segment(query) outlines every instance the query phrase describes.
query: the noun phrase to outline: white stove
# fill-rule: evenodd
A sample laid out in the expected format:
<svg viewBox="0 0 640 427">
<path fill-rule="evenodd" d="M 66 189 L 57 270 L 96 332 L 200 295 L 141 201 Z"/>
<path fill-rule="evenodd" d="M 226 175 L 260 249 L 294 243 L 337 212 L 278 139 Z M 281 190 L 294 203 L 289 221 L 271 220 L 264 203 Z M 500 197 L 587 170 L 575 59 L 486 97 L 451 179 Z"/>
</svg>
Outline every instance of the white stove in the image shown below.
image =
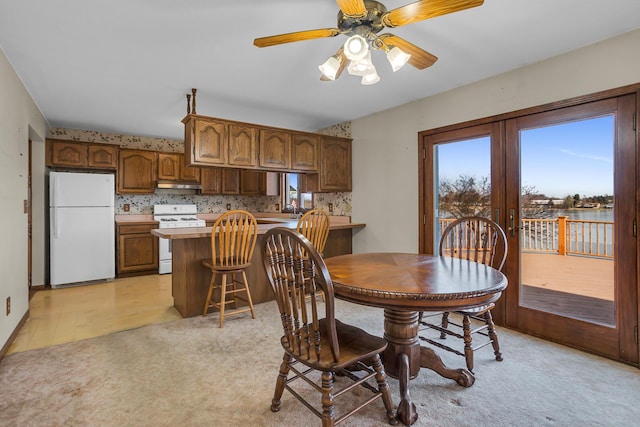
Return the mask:
<svg viewBox="0 0 640 427">
<path fill-rule="evenodd" d="M 205 220 L 197 218 L 197 205 L 191 205 L 187 204 L 175 205 L 163 204 L 165 205 L 154 205 L 153 210 L 153 219 L 159 222 L 159 228 L 175 228 L 202 227 L 206 226 Z M 171 240 L 161 238 L 159 241 L 159 274 L 166 274 L 171 273 L 172 253 L 172 249 Z"/>
</svg>

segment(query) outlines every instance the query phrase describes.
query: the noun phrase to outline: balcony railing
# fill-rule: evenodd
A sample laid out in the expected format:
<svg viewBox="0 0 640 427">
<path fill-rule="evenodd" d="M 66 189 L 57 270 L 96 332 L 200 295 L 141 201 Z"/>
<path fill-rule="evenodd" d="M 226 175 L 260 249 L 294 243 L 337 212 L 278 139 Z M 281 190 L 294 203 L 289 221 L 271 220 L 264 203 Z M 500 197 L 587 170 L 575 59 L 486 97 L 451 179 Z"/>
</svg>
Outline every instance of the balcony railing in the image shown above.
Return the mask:
<svg viewBox="0 0 640 427">
<path fill-rule="evenodd" d="M 554 219 L 541 219 L 525 218 L 521 220 L 521 247 L 523 252 L 556 253 L 560 255 L 572 255 L 589 256 L 605 258 L 613 258 L 614 223 L 609 221 L 585 220 L 570 219 L 566 216 L 560 216 Z M 455 220 L 453 217 L 446 219 L 440 219 L 440 236 L 445 227 Z"/>
</svg>

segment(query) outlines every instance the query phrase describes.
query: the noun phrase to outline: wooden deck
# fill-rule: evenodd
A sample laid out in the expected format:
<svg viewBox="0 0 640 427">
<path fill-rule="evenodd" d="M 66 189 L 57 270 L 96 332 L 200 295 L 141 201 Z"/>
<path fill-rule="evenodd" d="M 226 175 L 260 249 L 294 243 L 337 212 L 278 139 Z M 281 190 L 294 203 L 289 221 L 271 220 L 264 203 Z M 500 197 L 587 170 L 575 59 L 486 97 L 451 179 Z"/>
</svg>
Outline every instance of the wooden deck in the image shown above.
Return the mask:
<svg viewBox="0 0 640 427">
<path fill-rule="evenodd" d="M 523 253 L 522 258 L 522 275 L 520 295 L 522 306 L 605 325 L 615 326 L 614 283 L 614 263 L 612 259 L 537 253 Z"/>
</svg>

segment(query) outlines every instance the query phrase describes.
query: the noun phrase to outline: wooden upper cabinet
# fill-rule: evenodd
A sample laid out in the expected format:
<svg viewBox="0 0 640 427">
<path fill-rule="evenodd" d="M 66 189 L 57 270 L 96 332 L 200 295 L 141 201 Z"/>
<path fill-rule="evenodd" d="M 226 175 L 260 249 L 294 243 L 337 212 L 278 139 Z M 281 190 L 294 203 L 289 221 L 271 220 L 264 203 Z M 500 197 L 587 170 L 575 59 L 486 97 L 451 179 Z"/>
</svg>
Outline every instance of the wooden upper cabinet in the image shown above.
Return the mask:
<svg viewBox="0 0 640 427">
<path fill-rule="evenodd" d="M 184 181 L 200 182 L 200 175 L 201 173 L 200 168 L 187 165 L 185 157 L 183 154 L 179 154 L 180 174 L 180 179 Z"/>
<path fill-rule="evenodd" d="M 259 142 L 260 152 L 259 167 L 266 168 L 284 170 L 289 170 L 291 167 L 291 133 L 283 130 L 267 129 L 261 129 Z"/>
<path fill-rule="evenodd" d="M 229 138 L 228 145 L 228 165 L 243 167 L 257 167 L 257 131 L 255 127 L 236 123 L 231 123 L 228 127 L 228 134 Z"/>
<path fill-rule="evenodd" d="M 291 138 L 291 169 L 299 171 L 314 172 L 318 172 L 319 158 L 319 152 L 320 138 L 316 135 L 292 133 Z"/>
<path fill-rule="evenodd" d="M 109 169 L 117 169 L 117 161 L 118 147 L 114 145 L 99 144 L 101 145 L 94 144 L 88 145 L 88 160 L 87 165 L 92 168 Z"/>
<path fill-rule="evenodd" d="M 46 141 L 46 165 L 50 167 L 76 168 L 83 169 L 116 169 L 118 148 L 117 145 L 89 143 L 85 142 L 48 139 Z"/>
<path fill-rule="evenodd" d="M 178 154 L 168 153 L 158 153 L 158 179 L 169 180 L 180 180 L 180 159 Z"/>
<path fill-rule="evenodd" d="M 185 164 L 185 159 L 183 154 L 173 153 L 158 153 L 158 179 L 161 180 L 182 181 L 199 182 L 200 178 L 200 172 L 199 168 L 187 166 Z"/>
<path fill-rule="evenodd" d="M 255 170 L 274 173 L 283 172 L 305 174 L 301 181 L 306 191 L 325 192 L 351 191 L 351 139 L 325 136 L 318 134 L 303 132 L 220 119 L 192 114 L 188 114 L 183 120 L 185 127 L 185 163 L 194 166 L 212 166 L 229 169 Z M 213 172 L 208 172 L 201 178 L 201 183 L 208 182 L 208 191 L 203 187 L 203 194 L 254 194 L 255 181 L 251 178 L 241 178 L 239 173 L 229 172 L 229 176 L 221 176 L 219 180 L 222 186 L 219 193 L 217 185 L 213 185 Z M 244 187 L 246 191 L 242 191 L 241 180 L 246 180 Z"/>
<path fill-rule="evenodd" d="M 208 167 L 206 168 L 202 168 L 200 175 L 201 191 L 201 195 L 218 195 L 222 194 L 222 168 L 212 168 Z"/>
<path fill-rule="evenodd" d="M 320 169 L 318 174 L 308 174 L 300 175 L 300 186 L 302 192 L 339 192 L 352 191 L 351 140 L 337 137 L 322 137 L 320 145 Z"/>
<path fill-rule="evenodd" d="M 221 169 L 221 194 L 230 195 L 240 194 L 240 170 L 236 169 Z"/>
<path fill-rule="evenodd" d="M 118 194 L 153 194 L 156 188 L 157 174 L 157 153 L 152 151 L 120 149 L 118 159 L 118 181 L 117 190 Z"/>
<path fill-rule="evenodd" d="M 245 195 L 260 195 L 265 193 L 264 185 L 266 181 L 262 178 L 267 172 L 263 172 L 251 170 L 241 170 L 240 175 L 240 194 Z"/>
<path fill-rule="evenodd" d="M 323 137 L 321 142 L 320 153 L 321 163 L 319 177 L 319 191 L 325 192 L 338 191 L 352 191 L 352 165 L 351 140 L 337 137 Z"/>
<path fill-rule="evenodd" d="M 227 140 L 227 126 L 226 122 L 204 117 L 189 115 L 182 120 L 185 125 L 185 149 L 187 164 L 192 165 L 222 165 L 226 164 L 227 160 L 228 138 Z"/>
<path fill-rule="evenodd" d="M 86 167 L 88 164 L 88 146 L 85 144 L 81 144 L 76 142 L 56 141 L 49 141 L 49 159 L 48 166 Z"/>
</svg>

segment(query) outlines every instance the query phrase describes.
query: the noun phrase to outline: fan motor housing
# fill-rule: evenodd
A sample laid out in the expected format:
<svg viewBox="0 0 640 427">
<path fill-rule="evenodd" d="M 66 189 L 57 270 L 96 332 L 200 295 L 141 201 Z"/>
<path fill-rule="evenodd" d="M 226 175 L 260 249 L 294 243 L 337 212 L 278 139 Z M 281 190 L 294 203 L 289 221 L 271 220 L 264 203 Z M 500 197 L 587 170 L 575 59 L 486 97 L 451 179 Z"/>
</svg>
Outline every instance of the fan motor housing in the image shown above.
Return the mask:
<svg viewBox="0 0 640 427">
<path fill-rule="evenodd" d="M 346 15 L 341 11 L 338 14 L 338 19 L 337 28 L 344 34 L 351 35 L 355 33 L 356 28 L 364 26 L 370 29 L 371 33 L 379 33 L 385 26 L 382 21 L 382 17 L 387 11 L 386 7 L 382 4 L 373 0 L 365 0 L 364 3 L 367 10 L 365 15 L 361 17 L 354 17 Z"/>
</svg>

